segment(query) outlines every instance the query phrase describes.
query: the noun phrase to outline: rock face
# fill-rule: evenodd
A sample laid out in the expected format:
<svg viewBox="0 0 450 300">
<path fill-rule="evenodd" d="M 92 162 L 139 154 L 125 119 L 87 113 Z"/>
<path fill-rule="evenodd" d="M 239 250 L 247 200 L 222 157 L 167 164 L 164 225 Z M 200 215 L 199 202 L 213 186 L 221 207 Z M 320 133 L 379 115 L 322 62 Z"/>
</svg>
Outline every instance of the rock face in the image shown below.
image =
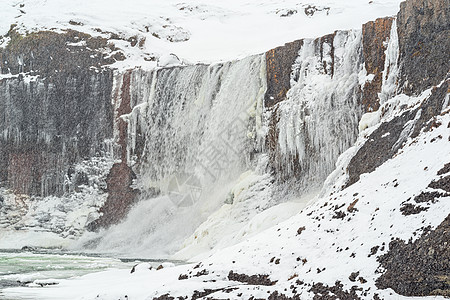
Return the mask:
<svg viewBox="0 0 450 300">
<path fill-rule="evenodd" d="M 122 117 L 132 112 L 130 101 L 131 99 L 130 83 L 131 79 L 131 70 L 123 74 L 120 90 L 115 93 L 113 98 L 116 106 L 115 117 L 115 123 L 117 128 L 118 134 L 117 142 L 120 148 L 120 163 L 115 163 L 110 170 L 106 180 L 108 196 L 106 201 L 100 211 L 101 217 L 88 225 L 90 230 L 96 230 L 102 227 L 108 227 L 113 224 L 116 224 L 125 217 L 128 212 L 131 205 L 133 204 L 137 194 L 137 190 L 130 188 L 136 176 L 132 169 L 128 164 L 127 157 L 127 148 L 128 124 Z"/>
<path fill-rule="evenodd" d="M 406 141 L 410 137 L 416 137 L 422 129 L 429 130 L 433 125 L 433 118 L 441 113 L 449 86 L 449 79 L 439 87 L 434 89 L 428 99 L 421 105 L 417 108 L 405 111 L 402 115 L 394 117 L 391 121 L 382 124 L 373 132 L 368 136 L 368 140 L 357 152 L 352 158 L 348 166 L 347 171 L 349 176 L 346 186 L 347 187 L 359 180 L 361 174 L 366 173 L 370 173 L 389 159 L 393 157 Z"/>
<path fill-rule="evenodd" d="M 412 0 L 401 3 L 400 11 L 397 16 L 397 21 L 400 51 L 400 55 L 402 75 L 400 78 L 400 86 L 406 94 L 415 94 L 419 93 L 423 90 L 439 83 L 444 77 L 450 69 L 450 62 L 448 52 L 450 47 L 450 4 L 448 0 Z"/>
<path fill-rule="evenodd" d="M 15 200 L 9 202 L 1 207 L 9 223 L 8 209 L 15 210 L 20 203 L 48 201 L 58 196 L 61 200 L 60 209 L 66 217 L 68 212 L 84 202 L 90 207 L 90 195 L 95 195 L 100 203 L 107 190 L 104 171 L 111 167 L 114 157 L 114 108 L 110 101 L 113 85 L 113 70 L 101 67 L 112 63 L 121 57 L 114 47 L 107 44 L 106 39 L 96 38 L 74 31 L 59 34 L 52 32 L 36 32 L 23 37 L 13 29 L 8 34 L 11 40 L 7 47 L 0 50 L 0 64 L 1 70 L 0 91 L 0 188 L 4 188 L 6 194 L 15 194 Z M 63 221 L 55 214 L 60 228 L 55 228 L 51 216 L 46 212 L 42 212 L 42 217 L 37 217 L 41 225 L 59 233 L 65 230 L 75 233 L 70 224 L 62 225 Z M 15 226 L 19 228 L 26 225 L 19 222 Z"/>
<path fill-rule="evenodd" d="M 450 237 L 450 214 L 435 230 L 426 232 L 419 239 L 414 242 L 405 243 L 404 241 L 398 240 L 392 241 L 389 246 L 389 252 L 379 258 L 380 263 L 387 270 L 377 281 L 377 287 L 384 289 L 391 288 L 399 294 L 407 296 L 426 296 L 435 295 L 450 296 L 450 249 L 449 245 Z"/>
<path fill-rule="evenodd" d="M 66 178 L 80 180 L 72 177 L 73 173 L 69 170 L 71 166 L 83 160 L 96 155 L 100 155 L 107 151 L 105 141 L 112 138 L 112 108 L 110 102 L 110 96 L 112 85 L 112 71 L 106 71 L 98 73 L 82 71 L 77 73 L 61 74 L 50 80 L 39 79 L 28 83 L 21 79 L 4 79 L 0 81 L 0 92 L 3 100 L 0 104 L 0 126 L 2 134 L 0 140 L 0 179 L 2 185 L 13 189 L 18 193 L 41 196 L 56 195 L 60 196 L 66 192 Z"/>
<path fill-rule="evenodd" d="M 381 91 L 382 83 L 382 79 L 385 62 L 385 55 L 386 47 L 385 42 L 389 39 L 393 18 L 380 18 L 375 21 L 364 24 L 362 28 L 363 34 L 363 51 L 365 63 L 365 68 L 368 74 L 373 74 L 374 78 L 369 82 L 364 85 L 362 103 L 366 112 L 369 111 L 377 111 L 380 105 L 380 100 L 377 94 Z"/>
<path fill-rule="evenodd" d="M 0 184 L 12 189 L 17 193 L 41 196 L 56 195 L 60 196 L 69 191 L 68 180 L 84 185 L 82 175 L 78 176 L 70 167 L 80 161 L 107 151 L 105 141 L 112 138 L 113 111 L 110 99 L 112 88 L 112 70 L 93 70 L 92 67 L 98 67 L 115 61 L 111 58 L 105 59 L 99 49 L 107 46 L 105 40 L 73 31 L 62 34 L 50 32 L 40 32 L 22 36 L 12 29 L 9 33 L 11 41 L 5 49 L 0 49 L 0 65 L 2 74 L 11 74 L 10 78 L 0 80 L 0 93 L 2 100 L 0 104 L 0 129 L 2 133 L 0 141 Z M 70 46 L 77 42 L 91 46 L 93 50 L 85 51 L 79 46 Z M 26 73 L 30 76 L 36 76 L 33 80 L 25 79 L 20 73 Z"/>
<path fill-rule="evenodd" d="M 282 101 L 285 100 L 286 94 L 290 87 L 290 83 L 292 67 L 298 55 L 299 50 L 303 44 L 303 40 L 300 40 L 288 43 L 283 46 L 271 50 L 265 53 L 266 58 L 267 90 L 265 96 L 265 106 L 269 108 Z"/>
<path fill-rule="evenodd" d="M 130 167 L 125 162 L 113 164 L 106 179 L 108 196 L 106 201 L 100 210 L 101 216 L 99 219 L 95 220 L 87 225 L 89 230 L 94 231 L 98 230 L 100 228 L 106 228 L 121 221 L 127 214 L 137 195 L 137 190 L 130 188 L 136 176 Z"/>
</svg>

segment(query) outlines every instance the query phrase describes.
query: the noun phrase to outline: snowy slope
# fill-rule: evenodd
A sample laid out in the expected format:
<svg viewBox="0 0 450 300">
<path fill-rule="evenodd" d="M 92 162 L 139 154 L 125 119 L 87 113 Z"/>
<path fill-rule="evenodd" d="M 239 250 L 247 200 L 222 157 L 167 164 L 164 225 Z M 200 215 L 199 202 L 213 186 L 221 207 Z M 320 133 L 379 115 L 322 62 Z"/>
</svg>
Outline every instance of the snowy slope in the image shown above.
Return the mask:
<svg viewBox="0 0 450 300">
<path fill-rule="evenodd" d="M 359 29 L 363 23 L 378 17 L 393 15 L 397 12 L 400 0 L 353 0 L 349 1 L 337 0 L 313 0 L 309 1 L 283 0 L 212 1 L 204 0 L 185 1 L 177 0 L 130 0 L 125 3 L 119 0 L 101 1 L 15 0 L 5 0 L 0 2 L 0 36 L 7 33 L 11 24 L 17 24 L 22 32 L 45 30 L 62 30 L 71 29 L 96 35 L 111 36 L 111 32 L 117 34 L 122 40 L 114 39 L 114 44 L 126 51 L 129 61 L 118 65 L 123 67 L 137 65 L 154 66 L 155 63 L 146 61 L 163 54 L 174 53 L 185 62 L 212 62 L 232 60 L 259 53 L 291 41 L 308 37 L 316 37 L 341 29 Z M 126 41 L 132 37 L 141 42 L 133 47 Z"/>
</svg>

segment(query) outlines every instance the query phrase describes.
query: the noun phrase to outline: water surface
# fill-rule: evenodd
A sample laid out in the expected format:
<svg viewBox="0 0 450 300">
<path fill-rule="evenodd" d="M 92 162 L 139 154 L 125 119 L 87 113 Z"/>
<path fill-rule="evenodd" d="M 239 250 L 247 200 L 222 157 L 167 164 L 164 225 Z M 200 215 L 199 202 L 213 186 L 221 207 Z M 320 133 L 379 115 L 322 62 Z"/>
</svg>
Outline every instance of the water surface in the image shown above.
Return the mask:
<svg viewBox="0 0 450 300">
<path fill-rule="evenodd" d="M 59 280 L 65 279 L 110 269 L 130 269 L 139 262 L 148 262 L 153 265 L 158 266 L 164 260 L 152 259 L 126 258 L 108 254 L 108 256 L 101 254 L 72 252 L 56 249 L 44 249 L 4 250 L 0 249 L 0 300 L 18 300 L 16 299 L 9 299 L 3 295 L 2 290 L 6 288 L 22 286 L 32 288 L 39 288 L 50 285 L 57 284 Z"/>
</svg>

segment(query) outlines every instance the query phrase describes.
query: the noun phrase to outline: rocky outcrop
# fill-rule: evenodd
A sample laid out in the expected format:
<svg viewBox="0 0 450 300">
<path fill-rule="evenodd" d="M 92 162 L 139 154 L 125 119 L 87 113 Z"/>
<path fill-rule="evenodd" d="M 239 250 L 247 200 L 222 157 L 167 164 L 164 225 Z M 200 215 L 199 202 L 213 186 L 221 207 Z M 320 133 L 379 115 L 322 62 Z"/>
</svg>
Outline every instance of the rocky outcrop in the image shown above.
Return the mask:
<svg viewBox="0 0 450 300">
<path fill-rule="evenodd" d="M 450 249 L 449 245 L 450 239 L 450 215 L 434 230 L 425 230 L 425 232 L 420 238 L 413 242 L 406 243 L 401 240 L 395 240 L 390 243 L 389 248 L 389 252 L 379 258 L 379 261 L 386 271 L 377 279 L 377 287 L 382 289 L 391 288 L 398 294 L 406 296 L 428 296 L 435 295 L 450 296 Z"/>
<path fill-rule="evenodd" d="M 405 93 L 411 95 L 416 95 L 427 88 L 439 84 L 450 70 L 450 62 L 448 52 L 450 48 L 450 4 L 448 0 L 409 0 L 401 3 L 400 10 L 397 16 L 397 22 L 399 41 L 401 68 L 400 86 Z"/>
<path fill-rule="evenodd" d="M 115 117 L 115 122 L 118 132 L 117 143 L 120 148 L 120 163 L 115 163 L 110 170 L 106 179 L 108 196 L 106 201 L 100 211 L 101 217 L 88 225 L 88 228 L 95 231 L 102 227 L 106 228 L 113 224 L 116 224 L 126 216 L 131 206 L 135 201 L 138 191 L 131 187 L 136 176 L 132 168 L 128 165 L 127 154 L 128 123 L 122 117 L 132 112 L 131 103 L 130 105 L 131 97 L 130 85 L 131 79 L 131 71 L 127 71 L 122 77 L 122 84 L 119 91 L 116 92 L 113 98 L 116 106 Z"/>
<path fill-rule="evenodd" d="M 292 68 L 292 66 L 298 56 L 298 52 L 303 44 L 303 40 L 299 40 L 283 45 L 285 46 L 278 47 L 265 53 L 266 58 L 267 90 L 265 96 L 265 107 L 269 108 L 282 101 L 285 100 L 286 94 L 290 87 L 290 83 Z"/>
<path fill-rule="evenodd" d="M 450 80 L 446 80 L 440 87 L 433 89 L 432 94 L 419 106 L 413 109 L 405 111 L 402 115 L 395 117 L 391 120 L 382 124 L 368 136 L 367 140 L 352 158 L 347 168 L 348 180 L 345 186 L 346 188 L 359 180 L 361 174 L 366 173 L 370 173 L 389 159 L 393 157 L 406 141 L 410 137 L 414 138 L 419 134 L 421 130 L 429 130 L 433 125 L 433 117 L 439 115 L 443 108 L 449 85 Z"/>
<path fill-rule="evenodd" d="M 12 28 L 8 34 L 11 40 L 5 49 L 0 49 L 0 66 L 2 74 L 9 74 L 0 81 L 0 133 L 0 185 L 13 190 L 17 193 L 40 196 L 56 195 L 60 196 L 72 189 L 69 185 L 87 183 L 81 179 L 87 176 L 75 172 L 72 166 L 91 157 L 102 155 L 107 151 L 105 141 L 113 137 L 113 112 L 111 102 L 112 80 L 112 70 L 100 69 L 101 66 L 112 63 L 115 59 L 103 52 L 117 50 L 112 46 L 107 44 L 106 39 L 92 37 L 86 34 L 70 30 L 62 34 L 44 31 L 22 36 Z"/>
<path fill-rule="evenodd" d="M 136 176 L 132 169 L 124 162 L 113 164 L 106 179 L 108 195 L 107 199 L 103 206 L 100 209 L 101 217 L 98 219 L 87 225 L 89 230 L 95 231 L 101 228 L 106 228 L 121 221 L 127 214 L 131 206 L 135 201 L 138 191 L 130 187 L 136 177 Z"/>
<path fill-rule="evenodd" d="M 365 64 L 365 68 L 368 74 L 373 74 L 374 76 L 372 80 L 365 83 L 363 91 L 362 103 L 365 111 L 377 111 L 380 105 L 380 101 L 378 94 L 381 90 L 383 80 L 382 79 L 385 62 L 385 53 L 387 46 L 385 42 L 389 39 L 393 18 L 381 18 L 367 23 L 362 26 L 363 40 L 363 51 Z"/>
<path fill-rule="evenodd" d="M 16 31 L 13 25 L 6 36 L 10 38 L 10 41 L 4 49 L 0 49 L 0 64 L 1 74 L 10 74 L 15 75 L 21 73 L 26 73 L 30 75 L 39 75 L 43 78 L 52 79 L 55 81 L 61 80 L 61 72 L 66 74 L 86 72 L 93 68 L 100 68 L 105 65 L 111 64 L 118 60 L 124 60 L 123 54 L 111 44 L 109 44 L 107 38 L 97 37 L 93 37 L 87 34 L 72 30 L 68 30 L 64 33 L 58 33 L 50 31 L 42 31 L 31 33 L 25 36 Z"/>
</svg>

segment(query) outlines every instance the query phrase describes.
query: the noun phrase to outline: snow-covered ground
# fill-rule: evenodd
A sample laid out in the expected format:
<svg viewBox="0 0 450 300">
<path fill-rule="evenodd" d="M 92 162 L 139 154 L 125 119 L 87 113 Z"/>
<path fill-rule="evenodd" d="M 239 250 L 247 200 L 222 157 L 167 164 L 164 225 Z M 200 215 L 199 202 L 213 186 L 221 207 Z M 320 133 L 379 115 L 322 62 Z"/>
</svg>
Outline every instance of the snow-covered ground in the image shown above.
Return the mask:
<svg viewBox="0 0 450 300">
<path fill-rule="evenodd" d="M 341 29 L 360 29 L 362 24 L 375 18 L 393 15 L 398 11 L 400 0 L 312 0 L 308 1 L 286 0 L 233 0 L 223 1 L 201 0 L 132 0 L 125 2 L 119 0 L 99 1 L 84 0 L 72 1 L 46 0 L 3 0 L 0 4 L 0 36 L 6 34 L 12 24 L 17 24 L 19 29 L 23 32 L 43 30 L 64 30 L 71 29 L 92 34 L 110 37 L 110 33 L 114 33 L 124 40 L 112 40 L 116 45 L 124 50 L 129 59 L 116 67 L 128 67 L 138 65 L 153 67 L 157 63 L 147 60 L 174 53 L 185 62 L 214 62 L 234 60 L 253 54 L 260 53 L 294 40 L 321 36 Z M 134 36 L 138 43 L 133 47 L 126 40 Z"/>
</svg>

